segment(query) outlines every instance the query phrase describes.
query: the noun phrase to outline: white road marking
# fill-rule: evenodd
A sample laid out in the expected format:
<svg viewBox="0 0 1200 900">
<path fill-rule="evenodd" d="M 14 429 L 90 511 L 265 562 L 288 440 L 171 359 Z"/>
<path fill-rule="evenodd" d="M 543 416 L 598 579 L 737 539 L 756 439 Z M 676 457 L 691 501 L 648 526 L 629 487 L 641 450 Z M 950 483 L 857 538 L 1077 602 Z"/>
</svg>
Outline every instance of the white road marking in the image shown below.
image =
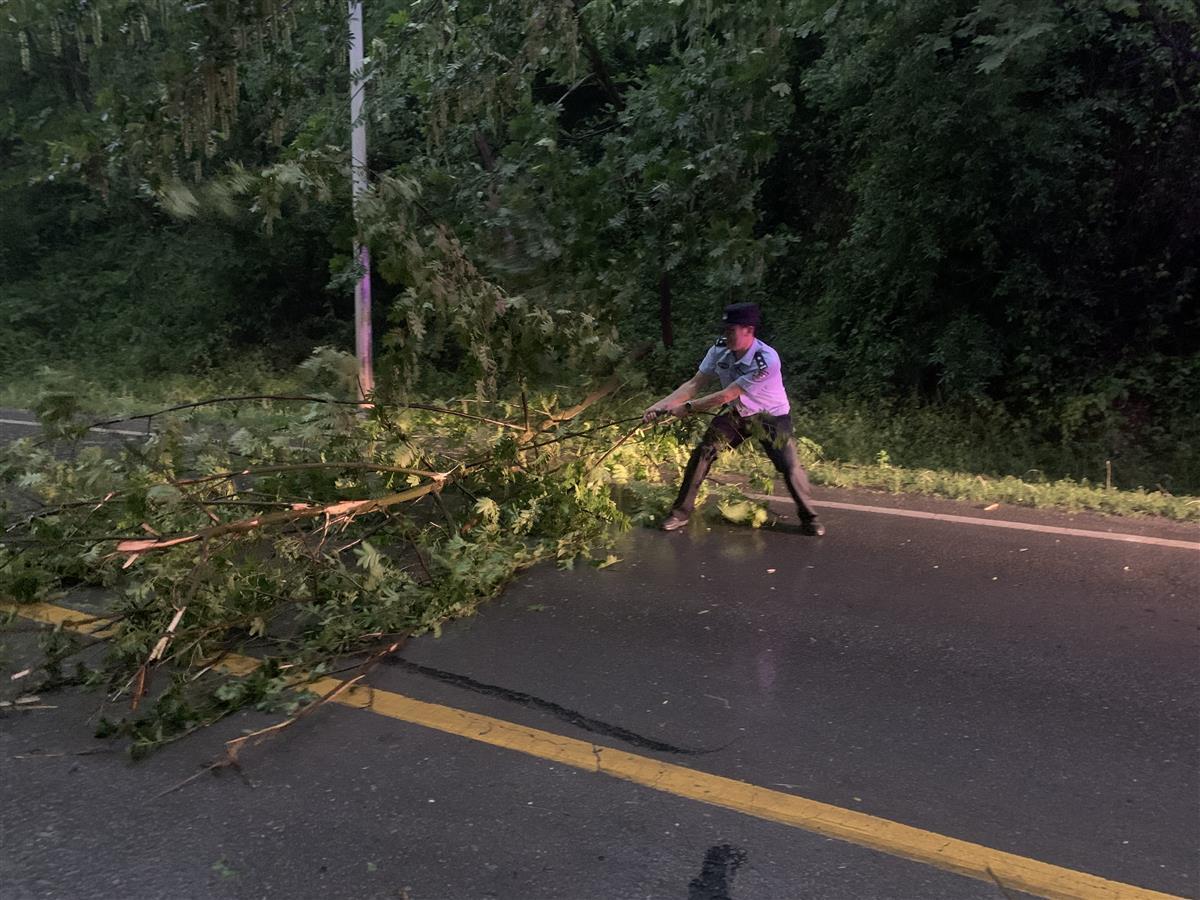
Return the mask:
<svg viewBox="0 0 1200 900">
<path fill-rule="evenodd" d="M 130 436 L 143 437 L 148 436 L 148 432 L 116 429 L 100 428 L 90 428 L 89 431 L 104 434 L 112 434 Z M 24 426 L 36 429 L 40 427 L 40 423 L 34 421 L 0 418 L 0 424 Z"/>
<path fill-rule="evenodd" d="M 894 516 L 1035 532 L 1168 547 L 1196 551 L 1200 551 L 1200 542 L 1195 542 L 1146 536 L 1124 533 L 1106 532 L 964 516 L 827 501 L 814 501 L 813 506 Z M 746 493 L 749 498 L 766 501 L 790 502 L 790 498 L 754 493 Z"/>
</svg>

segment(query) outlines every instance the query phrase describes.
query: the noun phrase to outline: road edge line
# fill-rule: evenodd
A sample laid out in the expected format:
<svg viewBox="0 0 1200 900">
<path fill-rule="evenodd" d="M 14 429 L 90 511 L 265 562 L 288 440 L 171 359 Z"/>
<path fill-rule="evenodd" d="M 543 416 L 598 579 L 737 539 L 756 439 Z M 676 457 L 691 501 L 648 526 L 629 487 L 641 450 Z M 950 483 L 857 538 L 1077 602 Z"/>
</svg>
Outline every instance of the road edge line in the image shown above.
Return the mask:
<svg viewBox="0 0 1200 900">
<path fill-rule="evenodd" d="M 812 501 L 816 507 L 946 522 L 1025 531 L 1158 546 L 1195 551 L 1200 551 L 1200 542 L 1194 542 L 1117 532 L 1107 532 L 1002 520 L 994 520 L 967 516 L 855 504 L 832 501 Z M 743 492 L 750 499 L 770 502 L 791 503 L 790 497 L 750 492 Z"/>
</svg>

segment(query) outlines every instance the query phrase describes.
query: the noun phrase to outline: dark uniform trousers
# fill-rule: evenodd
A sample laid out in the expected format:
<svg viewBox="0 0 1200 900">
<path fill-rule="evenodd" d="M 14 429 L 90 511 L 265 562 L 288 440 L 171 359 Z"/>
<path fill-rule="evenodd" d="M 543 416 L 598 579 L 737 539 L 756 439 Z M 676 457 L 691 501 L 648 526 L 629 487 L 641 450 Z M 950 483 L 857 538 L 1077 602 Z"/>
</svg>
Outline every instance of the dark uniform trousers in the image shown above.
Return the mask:
<svg viewBox="0 0 1200 900">
<path fill-rule="evenodd" d="M 722 450 L 735 448 L 751 437 L 758 438 L 760 445 L 784 479 L 802 522 L 809 522 L 817 517 L 812 505 L 810 484 L 806 472 L 798 460 L 790 415 L 774 416 L 764 413 L 745 417 L 726 407 L 710 424 L 688 462 L 678 496 L 673 508 L 689 514 L 693 511 L 699 489 L 712 464 Z"/>
</svg>

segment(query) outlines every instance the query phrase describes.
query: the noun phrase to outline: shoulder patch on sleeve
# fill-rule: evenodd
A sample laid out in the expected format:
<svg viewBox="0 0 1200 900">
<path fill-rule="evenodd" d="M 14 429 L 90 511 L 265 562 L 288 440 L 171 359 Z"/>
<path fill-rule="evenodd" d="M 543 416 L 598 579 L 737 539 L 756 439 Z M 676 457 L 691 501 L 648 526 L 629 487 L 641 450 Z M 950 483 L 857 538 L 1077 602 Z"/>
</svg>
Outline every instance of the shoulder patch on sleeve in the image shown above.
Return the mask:
<svg viewBox="0 0 1200 900">
<path fill-rule="evenodd" d="M 723 336 L 718 338 L 715 342 L 714 346 L 724 348 L 727 344 L 727 339 Z"/>
<path fill-rule="evenodd" d="M 754 381 L 762 381 L 767 377 L 768 371 L 768 365 L 764 353 L 760 350 L 755 352 L 753 358 L 755 369 L 752 377 Z"/>
</svg>

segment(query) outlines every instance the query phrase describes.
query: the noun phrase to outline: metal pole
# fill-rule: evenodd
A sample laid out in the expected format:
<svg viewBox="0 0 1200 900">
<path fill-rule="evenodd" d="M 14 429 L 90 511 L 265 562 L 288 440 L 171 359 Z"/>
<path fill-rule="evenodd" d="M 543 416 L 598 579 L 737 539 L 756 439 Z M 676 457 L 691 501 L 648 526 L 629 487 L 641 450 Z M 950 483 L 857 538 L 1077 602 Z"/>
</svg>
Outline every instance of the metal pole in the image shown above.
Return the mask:
<svg viewBox="0 0 1200 900">
<path fill-rule="evenodd" d="M 361 0 L 348 0 L 350 35 L 349 59 L 351 82 L 351 121 L 352 129 L 351 158 L 354 210 L 357 225 L 359 199 L 366 192 L 368 185 L 366 138 L 366 125 L 363 115 L 365 83 Z M 360 399 L 367 399 L 374 389 L 369 248 L 360 240 L 361 232 L 355 238 L 355 256 L 361 268 L 361 276 L 355 287 L 355 327 Z"/>
</svg>

